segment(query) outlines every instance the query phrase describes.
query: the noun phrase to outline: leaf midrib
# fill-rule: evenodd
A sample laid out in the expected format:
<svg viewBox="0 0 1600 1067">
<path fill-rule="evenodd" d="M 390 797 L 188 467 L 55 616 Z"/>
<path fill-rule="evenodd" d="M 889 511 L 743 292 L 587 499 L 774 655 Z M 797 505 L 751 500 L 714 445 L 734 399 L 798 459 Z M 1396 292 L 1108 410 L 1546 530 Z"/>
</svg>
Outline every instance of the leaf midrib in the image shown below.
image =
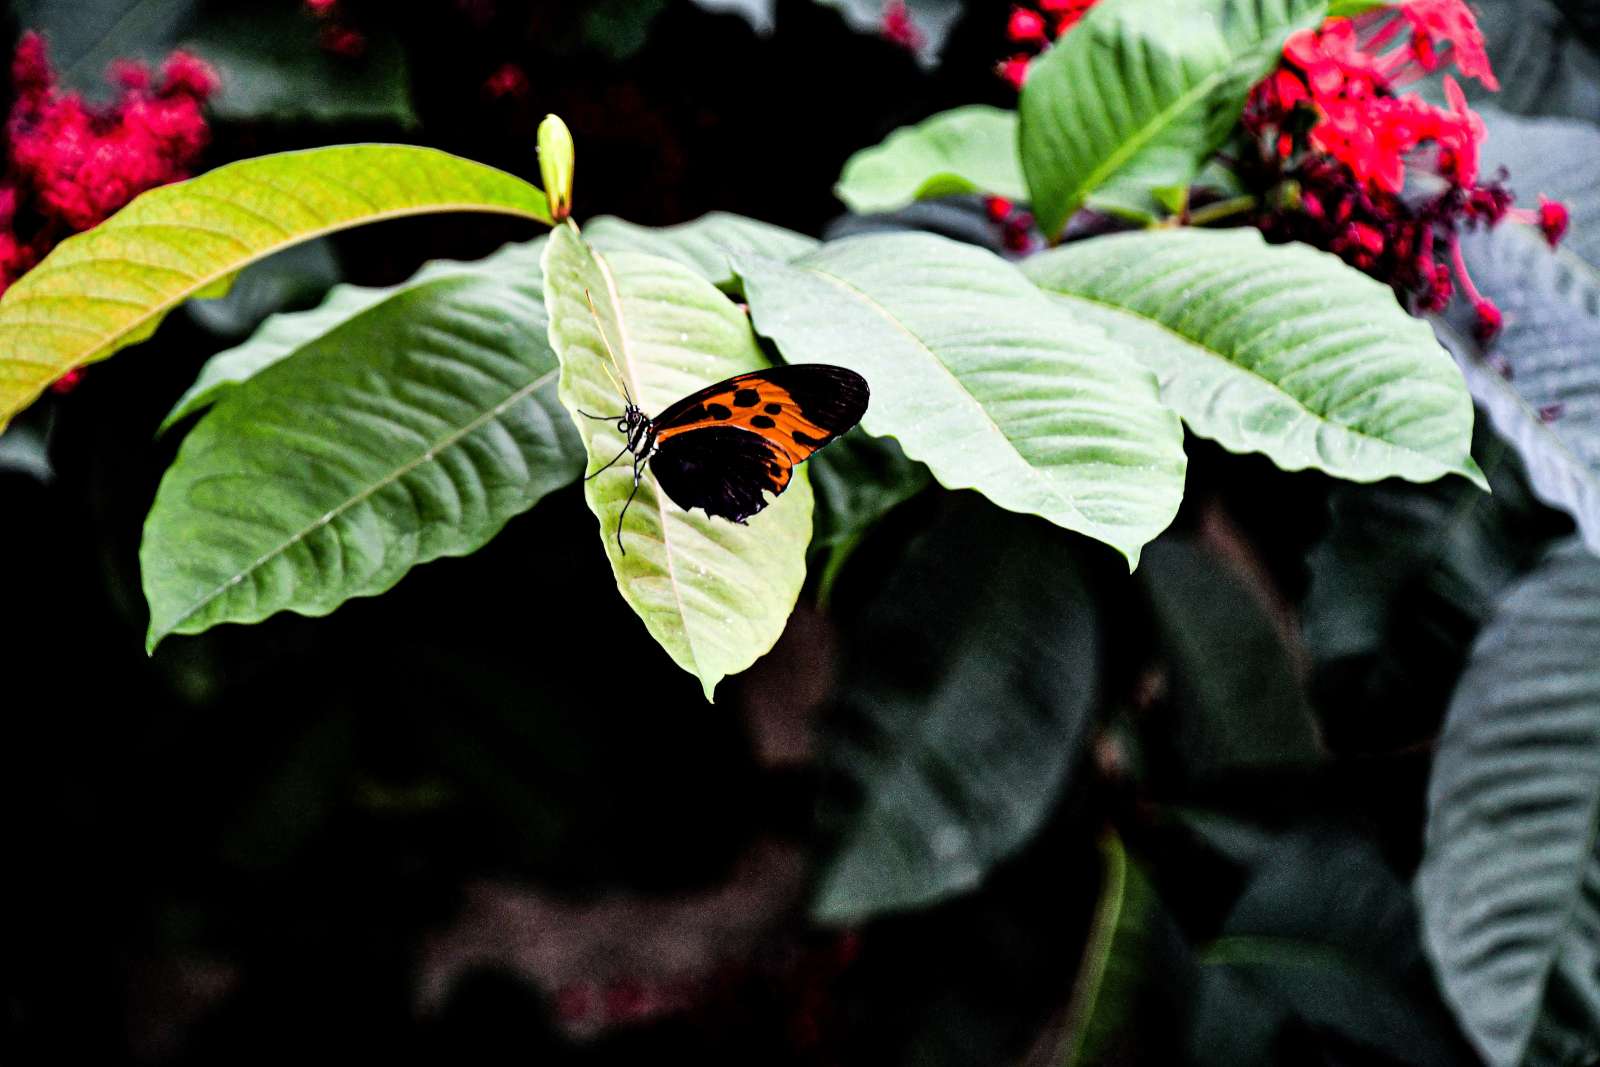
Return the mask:
<svg viewBox="0 0 1600 1067">
<path fill-rule="evenodd" d="M 698 653 L 689 615 L 685 607 L 674 561 L 675 551 L 669 531 L 668 515 L 662 501 L 664 496 L 647 463 L 644 476 L 652 481 L 652 496 L 657 513 L 669 585 L 672 590 L 689 656 L 694 665 L 694 674 L 704 682 L 702 671 L 704 666 Z M 634 395 L 643 397 L 633 366 L 632 344 L 623 312 L 623 302 L 612 271 L 601 252 L 584 243 L 605 283 L 618 333 L 622 359 L 628 366 L 619 368 L 634 387 Z M 604 344 L 603 325 L 596 321 L 597 328 L 601 331 Z"/>
<path fill-rule="evenodd" d="M 1170 105 L 1159 112 L 1110 152 L 1098 166 L 1071 191 L 1068 207 L 1069 215 L 1096 189 L 1148 144 L 1171 123 L 1171 118 L 1191 106 L 1197 99 L 1201 99 L 1230 72 L 1232 63 L 1208 75 L 1182 94 Z"/>
<path fill-rule="evenodd" d="M 1078 293 L 1058 290 L 1040 286 L 1052 296 L 1063 301 L 1078 300 L 1107 310 L 1159 330 L 1191 348 L 1212 357 L 1227 367 L 1265 386 L 1271 391 L 1287 399 L 1322 425 L 1425 461 L 1443 469 L 1448 473 L 1460 473 L 1435 457 L 1399 443 L 1376 437 L 1355 428 L 1333 421 L 1324 414 L 1311 408 L 1296 396 L 1254 369 L 1239 364 L 1223 353 L 1169 326 L 1165 323 L 1114 303 Z"/>
<path fill-rule="evenodd" d="M 154 648 L 157 642 L 174 632 L 227 590 L 238 584 L 241 580 L 307 537 L 316 530 L 333 523 L 339 516 L 425 464 L 438 461 L 441 453 L 484 426 L 512 406 L 554 379 L 559 372 L 559 368 L 548 371 L 518 389 L 471 421 L 447 434 L 412 459 L 398 466 L 390 473 L 326 512 L 315 521 L 299 529 L 281 543 L 227 578 L 159 632 L 153 630 L 146 650 Z"/>
</svg>

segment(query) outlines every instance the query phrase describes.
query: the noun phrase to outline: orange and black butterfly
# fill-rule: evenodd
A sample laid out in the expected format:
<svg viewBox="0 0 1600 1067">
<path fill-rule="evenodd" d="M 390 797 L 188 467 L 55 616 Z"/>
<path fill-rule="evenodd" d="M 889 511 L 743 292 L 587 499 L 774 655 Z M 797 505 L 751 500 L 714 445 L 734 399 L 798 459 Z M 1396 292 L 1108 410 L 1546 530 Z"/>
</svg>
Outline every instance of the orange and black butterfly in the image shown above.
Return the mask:
<svg viewBox="0 0 1600 1067">
<path fill-rule="evenodd" d="M 794 468 L 854 426 L 868 407 L 869 391 L 865 379 L 849 369 L 823 364 L 792 364 L 738 375 L 690 394 L 653 417 L 645 415 L 621 385 L 626 410 L 616 417 L 581 413 L 597 421 L 614 421 L 627 443 L 610 462 L 585 478 L 595 477 L 630 453 L 633 457 L 633 488 L 619 518 L 618 541 L 620 549 L 622 521 L 638 488 L 643 468 L 648 464 L 662 491 L 684 511 L 701 508 L 709 515 L 743 524 L 788 487 Z"/>
</svg>

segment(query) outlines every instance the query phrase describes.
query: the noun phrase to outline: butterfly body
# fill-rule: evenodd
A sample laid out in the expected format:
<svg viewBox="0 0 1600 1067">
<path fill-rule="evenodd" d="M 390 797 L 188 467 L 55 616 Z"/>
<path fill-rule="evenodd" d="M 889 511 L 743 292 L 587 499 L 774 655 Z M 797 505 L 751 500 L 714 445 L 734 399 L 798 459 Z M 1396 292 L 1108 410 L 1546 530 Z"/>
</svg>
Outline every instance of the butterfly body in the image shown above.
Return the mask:
<svg viewBox="0 0 1600 1067">
<path fill-rule="evenodd" d="M 742 374 L 691 393 L 652 418 L 630 400 L 616 425 L 627 443 L 612 463 L 632 453 L 635 490 L 647 464 L 662 491 L 683 510 L 701 509 L 712 516 L 743 524 L 787 488 L 796 466 L 855 425 L 866 410 L 869 394 L 866 381 L 852 370 L 823 364 L 795 364 Z"/>
</svg>

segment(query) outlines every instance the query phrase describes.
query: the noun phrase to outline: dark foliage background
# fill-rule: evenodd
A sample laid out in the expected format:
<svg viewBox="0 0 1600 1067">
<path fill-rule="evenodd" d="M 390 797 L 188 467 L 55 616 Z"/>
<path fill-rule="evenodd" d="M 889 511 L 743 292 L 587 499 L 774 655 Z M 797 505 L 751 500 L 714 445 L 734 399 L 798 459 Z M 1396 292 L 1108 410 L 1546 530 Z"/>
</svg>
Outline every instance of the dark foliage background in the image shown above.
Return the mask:
<svg viewBox="0 0 1600 1067">
<path fill-rule="evenodd" d="M 153 432 L 205 359 L 275 309 L 313 305 L 331 278 L 389 285 L 433 257 L 474 258 L 529 233 L 505 221 L 451 217 L 384 225 L 333 239 L 211 314 L 175 315 L 138 354 L 93 367 L 71 395 L 49 398 L 22 424 L 48 441 L 48 473 L 0 466 L 7 735 L 1 770 L 7 865 L 0 922 L 0 1060 L 234 1064 L 319 1054 L 413 1063 L 509 1056 L 535 1064 L 1055 1064 L 1092 1013 L 1082 1063 L 1477 1063 L 1424 958 L 1411 882 L 1421 858 L 1431 748 L 1475 636 L 1508 586 L 1574 525 L 1529 490 L 1519 453 L 1485 425 L 1475 452 L 1495 486 L 1492 498 L 1461 484 L 1348 486 L 1192 441 L 1186 505 L 1135 575 L 1090 542 L 919 481 L 826 580 L 819 551 L 800 607 L 776 650 L 707 704 L 618 601 L 576 487 L 552 495 L 472 557 L 430 563 L 380 599 L 356 600 L 322 620 L 291 616 L 169 641 L 147 659 L 136 553 L 142 521 L 180 435 Z M 774 34 L 683 0 L 456 5 L 345 4 L 370 41 L 403 55 L 409 112 L 336 106 L 372 88 L 317 82 L 330 114 L 277 105 L 218 116 L 208 164 L 293 147 L 367 139 L 427 143 L 537 179 L 533 131 L 546 111 L 563 115 L 578 137 L 578 211 L 657 225 L 728 209 L 812 234 L 895 224 L 999 242 L 970 202 L 924 204 L 895 219 L 843 220 L 830 188 L 849 154 L 936 110 L 1015 97 L 995 75 L 1008 4 L 969 1 L 935 70 L 809 0 L 779 0 Z M 1542 5 L 1575 99 L 1595 100 L 1593 4 Z M 1123 932 L 1094 1013 L 1082 1001 L 1084 944 L 1112 933 L 1097 905 L 1110 871 L 1123 881 Z M 525 95 L 486 98 L 484 81 L 508 61 L 527 72 Z M 10 34 L 78 5 L 33 2 L 10 11 Z M 103 44 L 112 56 L 150 50 L 125 24 Z M 885 796 L 909 798 L 920 819 L 896 824 Z M 296 33 L 297 4 L 260 5 Z M 871 453 L 891 490 L 910 475 Z"/>
</svg>

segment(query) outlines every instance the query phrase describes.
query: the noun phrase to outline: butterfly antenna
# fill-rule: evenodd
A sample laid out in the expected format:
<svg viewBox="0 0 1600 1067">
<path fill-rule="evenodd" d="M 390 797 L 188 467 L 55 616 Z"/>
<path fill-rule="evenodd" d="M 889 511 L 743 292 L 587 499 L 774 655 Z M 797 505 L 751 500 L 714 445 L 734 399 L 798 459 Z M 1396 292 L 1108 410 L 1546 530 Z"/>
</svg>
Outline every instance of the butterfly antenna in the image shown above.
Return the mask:
<svg viewBox="0 0 1600 1067">
<path fill-rule="evenodd" d="M 625 416 L 617 415 L 609 416 L 592 414 L 581 409 L 577 409 L 579 414 L 592 420 L 610 422 L 619 420 Z"/>
<path fill-rule="evenodd" d="M 627 445 L 625 444 L 622 450 L 609 462 L 591 474 L 585 476 L 584 481 L 588 481 L 602 473 L 608 469 L 621 459 L 624 454 L 629 450 Z"/>
<path fill-rule="evenodd" d="M 585 289 L 585 297 L 610 362 L 620 375 L 622 370 L 613 350 L 589 290 Z M 609 378 L 624 398 L 627 405 L 632 406 L 633 402 L 627 389 L 617 377 L 611 374 L 610 368 L 604 368 Z"/>
</svg>

